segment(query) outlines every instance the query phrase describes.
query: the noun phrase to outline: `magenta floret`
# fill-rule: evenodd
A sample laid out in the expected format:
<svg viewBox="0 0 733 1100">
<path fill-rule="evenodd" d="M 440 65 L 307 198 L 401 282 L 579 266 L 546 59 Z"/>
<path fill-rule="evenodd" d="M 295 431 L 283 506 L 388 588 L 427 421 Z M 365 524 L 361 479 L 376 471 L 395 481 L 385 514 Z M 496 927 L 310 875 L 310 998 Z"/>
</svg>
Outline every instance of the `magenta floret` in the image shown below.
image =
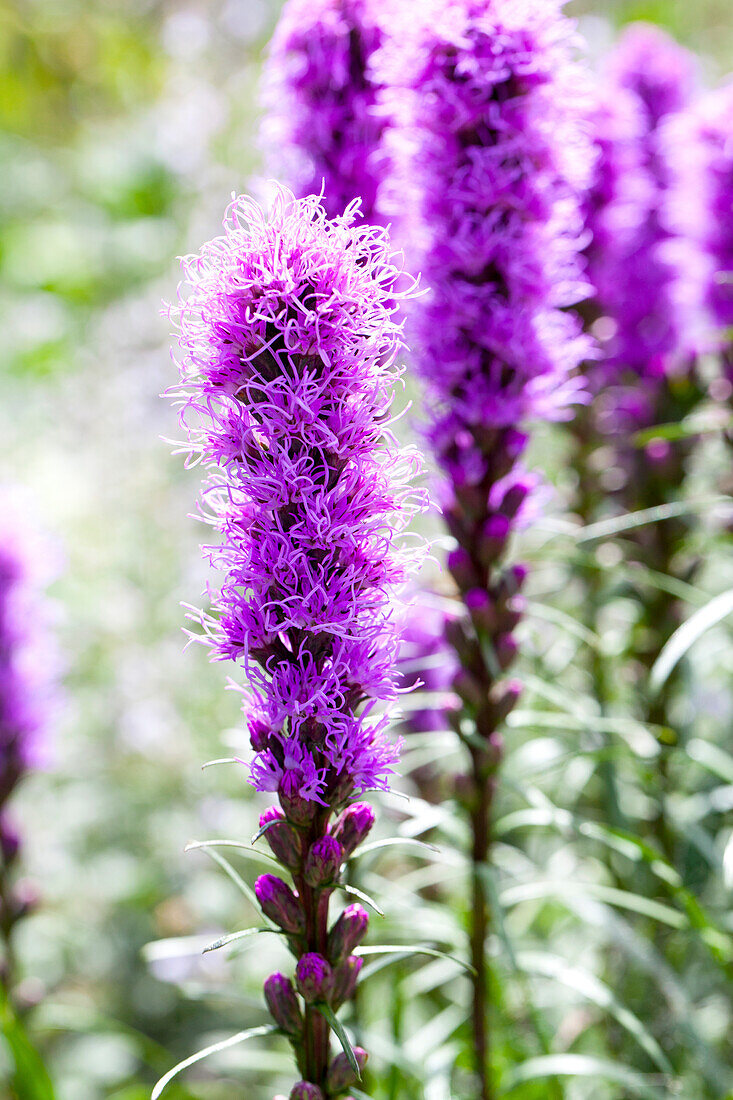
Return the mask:
<svg viewBox="0 0 733 1100">
<path fill-rule="evenodd" d="M 394 593 L 416 558 L 399 537 L 423 498 L 409 486 L 418 464 L 416 454 L 400 449 L 387 427 L 401 330 L 394 316 L 401 297 L 385 231 L 354 226 L 357 204 L 331 223 L 315 197 L 299 200 L 279 189 L 269 217 L 248 198 L 237 199 L 229 210 L 224 234 L 184 263 L 186 282 L 179 309 L 183 412 L 192 459 L 201 459 L 212 475 L 202 497 L 203 517 L 221 533 L 221 544 L 207 548 L 212 565 L 223 571 L 222 585 L 212 593 L 213 613 L 198 615 L 215 658 L 240 661 L 250 682 L 245 706 L 256 754 L 250 775 L 259 790 L 336 806 L 357 790 L 384 785 L 397 760 L 397 749 L 386 736 L 399 634 Z"/>
</svg>

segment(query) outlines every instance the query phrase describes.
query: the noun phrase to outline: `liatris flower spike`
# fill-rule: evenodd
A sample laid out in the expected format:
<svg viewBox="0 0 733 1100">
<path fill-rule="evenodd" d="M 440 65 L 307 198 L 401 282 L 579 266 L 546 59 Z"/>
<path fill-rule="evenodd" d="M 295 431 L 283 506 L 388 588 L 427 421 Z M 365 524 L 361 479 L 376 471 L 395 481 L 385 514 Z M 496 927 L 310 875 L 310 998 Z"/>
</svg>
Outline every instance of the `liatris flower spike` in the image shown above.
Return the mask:
<svg viewBox="0 0 733 1100">
<path fill-rule="evenodd" d="M 338 1097 L 356 1079 L 366 1054 L 347 1049 L 347 1069 L 329 1047 L 329 1022 L 342 1002 L 353 995 L 362 960 L 354 954 L 368 929 L 366 911 L 350 905 L 329 930 L 329 900 L 340 882 L 343 865 L 374 824 L 371 807 L 351 801 L 358 792 L 386 786 L 399 754 L 387 736 L 400 634 L 394 593 L 418 558 L 400 537 L 416 509 L 424 507 L 423 495 L 410 486 L 419 464 L 416 454 L 400 448 L 389 430 L 389 412 L 401 335 L 394 317 L 402 294 L 384 230 L 355 226 L 357 203 L 331 222 L 315 196 L 297 200 L 280 188 L 269 216 L 248 198 L 237 199 L 230 208 L 223 235 L 185 263 L 187 285 L 179 309 L 183 412 L 191 456 L 202 460 L 211 475 L 201 505 L 223 539 L 207 553 L 225 577 L 213 596 L 213 613 L 198 615 L 215 658 L 240 661 L 249 682 L 245 706 L 254 758 L 248 777 L 259 791 L 276 793 L 280 802 L 263 813 L 261 827 L 273 854 L 292 877 L 293 887 L 276 875 L 261 875 L 254 888 L 264 915 L 280 929 L 297 961 L 294 980 L 277 973 L 265 982 L 265 996 L 276 1026 L 291 1039 L 301 1079 L 291 1096 Z"/>
<path fill-rule="evenodd" d="M 371 225 L 379 220 L 376 207 L 379 178 L 378 158 L 384 121 L 374 111 L 376 92 L 371 69 L 371 58 L 382 42 L 385 0 L 287 0 L 272 41 L 264 79 L 265 118 L 262 143 L 274 174 L 283 176 L 298 194 L 322 193 L 322 201 L 329 217 L 339 216 L 357 196 L 362 199 L 361 214 Z"/>
<path fill-rule="evenodd" d="M 670 162 L 665 153 L 662 135 L 666 122 L 691 102 L 695 87 L 694 58 L 658 28 L 641 24 L 627 28 L 610 56 L 598 89 L 593 127 L 598 153 L 594 180 L 588 192 L 586 217 L 592 239 L 588 249 L 589 273 L 595 288 L 595 308 L 602 321 L 597 328 L 604 352 L 600 372 L 604 383 L 617 382 L 627 371 L 653 386 L 658 379 L 680 367 L 690 349 L 688 312 L 679 310 L 676 298 L 681 257 L 675 247 L 664 216 L 665 195 L 670 185 Z"/>
<path fill-rule="evenodd" d="M 380 105 L 391 123 L 387 131 L 388 154 L 397 174 L 390 189 L 396 215 L 405 195 L 411 196 L 418 214 L 407 215 L 425 252 L 418 264 L 431 294 L 414 307 L 415 365 L 425 383 L 430 411 L 427 435 L 444 476 L 444 517 L 457 545 L 447 561 L 465 606 L 465 617 L 446 623 L 445 632 L 460 665 L 452 684 L 464 707 L 456 724 L 459 734 L 470 723 L 470 775 L 458 777 L 455 789 L 469 816 L 473 837 L 474 886 L 471 946 L 474 969 L 473 1023 L 477 1097 L 490 1095 L 487 1028 L 488 986 L 485 953 L 487 914 L 484 879 L 490 844 L 492 795 L 502 754 L 501 723 L 518 699 L 519 685 L 504 678 L 518 649 L 513 632 L 522 616 L 524 568 L 510 564 L 510 537 L 528 518 L 534 483 L 519 467 L 532 419 L 563 419 L 583 392 L 577 369 L 592 347 L 571 307 L 588 294 L 579 258 L 583 228 L 578 196 L 589 179 L 592 152 L 583 126 L 588 81 L 572 59 L 575 38 L 572 24 L 550 0 L 450 0 L 422 5 L 419 21 L 409 6 L 374 65 L 386 90 Z"/>
<path fill-rule="evenodd" d="M 662 142 L 672 175 L 667 211 L 668 226 L 690 245 L 680 256 L 678 309 L 697 326 L 696 351 L 721 354 L 729 389 L 726 395 L 730 400 L 733 378 L 733 81 L 724 86 L 704 95 L 687 110 L 671 119 L 662 134 Z"/>
<path fill-rule="evenodd" d="M 0 980 L 8 993 L 12 980 L 12 933 L 17 922 L 33 905 L 36 892 L 30 883 L 16 880 L 14 876 L 21 843 L 19 833 L 8 810 L 8 802 L 18 784 L 28 772 L 47 763 L 50 733 L 58 703 L 58 659 L 52 639 L 50 606 L 42 591 L 55 575 L 55 554 L 47 539 L 32 527 L 27 518 L 27 507 L 15 490 L 5 488 L 0 491 L 0 934 L 2 938 L 2 958 L 0 962 Z"/>
</svg>

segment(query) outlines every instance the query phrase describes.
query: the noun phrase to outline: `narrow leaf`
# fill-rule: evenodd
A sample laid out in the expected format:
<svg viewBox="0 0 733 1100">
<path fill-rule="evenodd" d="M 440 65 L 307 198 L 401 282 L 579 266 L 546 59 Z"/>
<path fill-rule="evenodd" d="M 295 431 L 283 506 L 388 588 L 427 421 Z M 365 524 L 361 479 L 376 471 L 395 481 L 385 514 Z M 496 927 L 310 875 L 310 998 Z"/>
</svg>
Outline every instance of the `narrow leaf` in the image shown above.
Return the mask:
<svg viewBox="0 0 733 1100">
<path fill-rule="evenodd" d="M 317 1004 L 315 1007 L 327 1021 L 339 1040 L 344 1052 L 355 1075 L 357 1080 L 361 1080 L 361 1074 L 359 1066 L 352 1047 L 344 1028 L 342 1024 L 338 1019 L 329 1005 L 325 1004 Z"/>
<path fill-rule="evenodd" d="M 269 928 L 250 928 L 230 934 L 224 936 L 203 948 L 202 953 L 207 953 L 218 949 L 231 943 L 262 933 L 278 933 L 278 930 Z"/>
<path fill-rule="evenodd" d="M 733 612 L 733 589 L 728 589 L 711 600 L 703 607 L 694 612 L 672 635 L 662 649 L 650 672 L 649 685 L 652 692 L 656 693 L 660 690 L 679 661 L 696 641 L 709 629 Z"/>
<path fill-rule="evenodd" d="M 418 945 L 408 945 L 384 945 L 364 946 L 355 949 L 354 954 L 361 956 L 388 955 L 407 957 L 414 955 L 424 955 L 451 961 L 470 974 L 474 974 L 475 970 L 470 964 L 459 958 L 439 950 Z"/>
<path fill-rule="evenodd" d="M 221 847 L 229 847 L 236 848 L 251 853 L 253 857 L 265 862 L 273 863 L 280 867 L 279 863 L 274 857 L 251 846 L 243 842 L 225 839 L 216 839 L 207 841 L 191 841 L 184 849 L 185 852 L 210 848 Z"/>
<path fill-rule="evenodd" d="M 211 1055 L 234 1046 L 251 1038 L 273 1033 L 278 1029 L 273 1025 L 264 1025 L 239 1032 L 227 1039 L 211 1045 L 203 1049 L 179 1063 L 159 1080 L 152 1091 L 151 1100 L 157 1100 L 171 1080 L 185 1069 Z"/>
<path fill-rule="evenodd" d="M 669 1086 L 673 1084 L 665 1079 L 660 1088 L 654 1087 L 655 1079 L 632 1070 L 621 1064 L 587 1055 L 567 1053 L 561 1054 L 545 1055 L 530 1059 L 511 1069 L 507 1074 L 505 1085 L 501 1092 L 502 1096 L 510 1095 L 515 1087 L 529 1081 L 555 1076 L 584 1077 L 598 1077 L 617 1083 L 645 1100 L 664 1100 L 674 1090 Z"/>
<path fill-rule="evenodd" d="M 204 848 L 203 850 L 217 865 L 221 867 L 230 879 L 243 895 L 248 899 L 255 909 L 259 912 L 259 906 L 256 896 L 254 892 L 225 858 L 215 850 L 210 848 Z"/>
<path fill-rule="evenodd" d="M 349 884 L 341 884 L 341 888 L 347 893 L 358 898 L 373 909 L 381 918 L 385 916 L 383 911 L 374 900 L 369 895 L 357 888 Z"/>
</svg>

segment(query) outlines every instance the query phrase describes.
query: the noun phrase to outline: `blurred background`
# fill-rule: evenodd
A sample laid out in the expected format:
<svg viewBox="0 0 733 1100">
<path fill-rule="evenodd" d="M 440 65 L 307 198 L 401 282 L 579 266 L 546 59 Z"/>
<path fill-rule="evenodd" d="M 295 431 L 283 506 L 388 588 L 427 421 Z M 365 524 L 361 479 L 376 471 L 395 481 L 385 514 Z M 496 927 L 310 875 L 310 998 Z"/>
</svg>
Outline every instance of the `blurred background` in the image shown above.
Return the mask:
<svg viewBox="0 0 733 1100">
<path fill-rule="evenodd" d="M 52 590 L 66 688 L 49 768 L 27 778 L 14 803 L 25 838 L 24 874 L 36 881 L 43 902 L 18 928 L 19 997 L 54 1081 L 57 1100 L 144 1100 L 156 1076 L 212 1038 L 263 1021 L 260 987 L 276 949 L 227 958 L 196 955 L 202 944 L 253 919 L 232 882 L 202 852 L 182 853 L 193 837 L 251 836 L 259 808 L 236 769 L 199 767 L 241 745 L 237 692 L 225 691 L 227 671 L 196 645 L 184 651 L 182 602 L 198 603 L 207 577 L 198 549 L 203 530 L 189 517 L 200 481 L 161 438 L 177 439 L 175 411 L 158 395 L 177 380 L 162 302 L 176 294 L 177 259 L 216 233 L 231 192 L 246 190 L 257 170 L 258 77 L 262 55 L 279 10 L 273 0 L 164 0 L 55 0 L 9 4 L 0 2 L 0 257 L 3 328 L 0 383 L 0 429 L 4 443 L 2 479 L 23 484 L 43 525 L 57 542 L 65 565 Z M 636 3 L 585 0 L 571 5 L 596 56 L 612 41 L 618 25 L 639 18 L 658 22 L 698 53 L 709 84 L 731 67 L 733 27 L 728 0 L 640 0 Z M 212 1100 L 233 1096 L 237 1081 L 252 1084 L 239 1094 L 263 1099 L 289 1079 L 287 1051 L 276 1046 L 238 1050 L 169 1092 L 173 1096 Z M 427 1052 L 440 1050 L 450 1029 L 451 998 L 437 999 L 425 1017 L 443 1020 L 404 1052 L 406 1080 Z M 548 556 L 537 590 L 555 591 L 558 567 Z M 430 985 L 429 971 L 412 969 L 406 1000 Z M 730 1018 L 714 998 L 707 1008 L 712 1034 Z M 621 1085 L 588 1092 L 584 1084 L 567 1096 L 619 1097 Z M 170 944 L 143 955 L 144 944 L 176 937 L 197 937 L 186 946 Z M 429 936 L 441 938 L 437 923 L 428 895 L 425 922 Z M 409 898 L 395 893 L 391 920 L 409 909 Z M 557 785 L 582 784 L 582 775 L 555 774 Z M 0 1046 L 0 1097 L 8 1064 Z M 729 696 L 719 699 L 719 716 L 731 715 Z M 374 1056 L 390 1058 L 389 1035 Z M 389 1096 L 413 1096 L 409 1088 L 395 1085 Z"/>
</svg>

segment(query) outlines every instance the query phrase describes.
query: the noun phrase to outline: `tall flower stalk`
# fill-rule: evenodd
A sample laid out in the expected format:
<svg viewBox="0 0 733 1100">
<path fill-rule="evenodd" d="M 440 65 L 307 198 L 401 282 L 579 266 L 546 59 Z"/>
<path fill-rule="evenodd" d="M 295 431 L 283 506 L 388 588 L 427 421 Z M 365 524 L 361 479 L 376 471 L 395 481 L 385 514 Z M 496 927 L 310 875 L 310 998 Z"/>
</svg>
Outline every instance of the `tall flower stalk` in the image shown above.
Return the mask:
<svg viewBox="0 0 733 1100">
<path fill-rule="evenodd" d="M 265 918 L 281 931 L 296 961 L 294 979 L 278 972 L 267 979 L 264 995 L 275 1024 L 291 1041 L 301 1079 L 291 1091 L 292 1100 L 339 1097 L 356 1080 L 367 1054 L 359 1049 L 332 1054 L 330 1036 L 336 1012 L 354 993 L 362 961 L 355 951 L 367 931 L 367 912 L 351 904 L 331 923 L 330 904 L 345 862 L 373 825 L 373 810 L 354 796 L 386 785 L 399 753 L 387 736 L 399 637 L 394 594 L 416 557 L 399 537 L 423 499 L 409 484 L 419 464 L 416 455 L 399 447 L 388 426 L 401 337 L 394 316 L 401 293 L 384 230 L 354 227 L 359 203 L 331 222 L 315 197 L 299 200 L 279 188 L 269 217 L 250 199 L 238 198 L 229 209 L 222 235 L 184 263 L 185 287 L 179 308 L 183 423 L 188 427 L 190 460 L 201 460 L 210 474 L 201 508 L 222 539 L 207 554 L 224 579 L 212 593 L 212 611 L 198 615 L 214 658 L 240 662 L 248 682 L 244 706 L 254 758 L 247 771 L 257 790 L 278 796 L 260 820 L 265 837 L 291 883 L 267 873 L 254 888 Z"/>
<path fill-rule="evenodd" d="M 473 874 L 469 932 L 473 967 L 472 1030 L 476 1094 L 485 1100 L 493 1096 L 490 1041 L 490 988 L 486 941 L 491 927 L 487 880 L 492 840 L 492 805 L 503 752 L 503 722 L 518 700 L 520 685 L 507 677 L 519 648 L 515 633 L 523 614 L 522 588 L 527 570 L 512 557 L 511 537 L 531 516 L 534 481 L 521 466 L 533 419 L 564 419 L 583 388 L 575 370 L 591 349 L 576 313 L 567 310 L 587 294 L 579 260 L 582 226 L 578 196 L 590 173 L 590 148 L 581 124 L 584 80 L 573 59 L 575 32 L 558 4 L 544 0 L 453 0 L 426 5 L 416 28 L 414 11 L 407 11 L 376 64 L 386 89 L 381 105 L 390 122 L 388 149 L 396 177 L 391 185 L 396 213 L 410 196 L 409 238 L 421 242 L 420 266 L 430 293 L 413 309 L 415 367 L 426 384 L 427 437 L 443 476 L 443 515 L 456 544 L 447 561 L 465 608 L 464 616 L 446 624 L 446 636 L 460 663 L 452 685 L 463 706 L 454 721 L 468 753 L 468 771 L 456 779 L 456 792 L 470 823 Z"/>
<path fill-rule="evenodd" d="M 360 197 L 362 215 L 370 225 L 380 220 L 376 207 L 380 173 L 378 159 L 384 123 L 375 110 L 377 92 L 372 69 L 372 58 L 382 43 L 385 0 L 287 0 L 272 41 L 265 72 L 263 99 L 266 111 L 262 138 L 267 163 L 278 177 L 285 178 L 297 195 L 319 194 L 329 217 L 339 216 L 355 198 Z"/>
<path fill-rule="evenodd" d="M 595 178 L 587 200 L 587 223 L 593 238 L 588 248 L 589 272 L 595 288 L 593 310 L 602 356 L 590 374 L 595 401 L 582 443 L 588 512 L 606 495 L 626 512 L 639 512 L 678 501 L 695 441 L 693 434 L 670 439 L 667 425 L 675 431 L 705 397 L 696 364 L 701 313 L 696 289 L 701 254 L 690 237 L 676 231 L 669 213 L 674 176 L 667 129 L 689 108 L 696 90 L 693 57 L 657 28 L 641 24 L 626 29 L 608 60 L 599 90 L 594 126 L 598 156 Z M 659 732 L 659 811 L 654 825 L 657 839 L 669 859 L 674 857 L 674 841 L 664 808 L 670 755 L 676 739 L 669 714 L 675 686 L 672 676 L 657 690 L 649 686 L 649 675 L 663 647 L 680 622 L 680 602 L 661 586 L 642 583 L 632 656 L 641 679 L 642 718 Z M 684 553 L 689 524 L 684 519 L 672 518 L 642 526 L 630 538 L 634 557 L 652 578 L 656 574 L 691 581 L 697 562 Z M 584 461 L 598 445 L 610 446 L 615 459 L 598 478 Z"/>
<path fill-rule="evenodd" d="M 49 605 L 43 591 L 53 574 L 53 557 L 45 541 L 33 530 L 15 493 L 5 488 L 0 494 L 0 937 L 2 941 L 0 980 L 6 994 L 11 994 L 14 977 L 13 952 L 13 933 L 18 922 L 35 903 L 35 890 L 30 883 L 16 877 L 22 840 L 10 807 L 13 794 L 26 775 L 47 762 L 49 737 L 56 705 L 56 677 L 58 664 L 51 637 Z"/>
</svg>

